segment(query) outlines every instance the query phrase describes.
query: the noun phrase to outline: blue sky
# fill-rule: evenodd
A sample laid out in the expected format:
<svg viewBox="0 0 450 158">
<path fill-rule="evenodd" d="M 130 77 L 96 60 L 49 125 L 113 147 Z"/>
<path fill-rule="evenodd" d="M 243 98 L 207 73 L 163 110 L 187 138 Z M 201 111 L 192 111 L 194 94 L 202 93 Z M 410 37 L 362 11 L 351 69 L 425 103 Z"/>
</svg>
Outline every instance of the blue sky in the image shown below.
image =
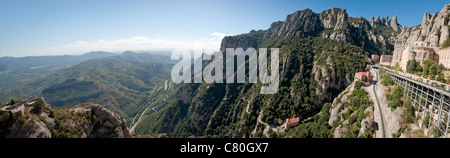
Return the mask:
<svg viewBox="0 0 450 158">
<path fill-rule="evenodd" d="M 226 35 L 234 35 L 248 32 L 253 29 L 267 29 L 272 22 L 284 20 L 287 15 L 299 10 L 309 8 L 317 13 L 333 7 L 345 8 L 350 17 L 364 17 L 368 19 L 372 16 L 381 16 L 380 17 L 397 15 L 399 24 L 410 27 L 420 24 L 424 13 L 428 12 L 432 13 L 439 12 L 447 2 L 442 0 L 400 0 L 396 1 L 382 0 L 372 1 L 358 0 L 224 0 L 126 0 L 0 0 L 0 56 L 22 56 L 80 54 L 92 51 L 152 50 L 165 49 L 172 47 L 182 47 L 189 46 L 194 40 L 202 40 L 206 48 L 217 49 L 220 39 Z"/>
</svg>

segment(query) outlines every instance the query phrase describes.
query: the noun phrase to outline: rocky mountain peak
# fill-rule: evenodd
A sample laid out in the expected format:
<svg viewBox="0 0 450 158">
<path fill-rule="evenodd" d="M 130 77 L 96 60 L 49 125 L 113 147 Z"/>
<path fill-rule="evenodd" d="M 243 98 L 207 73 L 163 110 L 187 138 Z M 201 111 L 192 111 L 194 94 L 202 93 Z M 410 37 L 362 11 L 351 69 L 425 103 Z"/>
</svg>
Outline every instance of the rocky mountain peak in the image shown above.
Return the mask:
<svg viewBox="0 0 450 158">
<path fill-rule="evenodd" d="M 251 32 L 252 36 L 242 36 L 226 37 L 222 40 L 221 47 L 221 52 L 225 51 L 225 48 L 233 48 L 240 47 L 244 48 L 253 47 L 257 47 L 259 41 L 269 38 L 282 37 L 296 37 L 300 38 L 311 37 L 322 37 L 346 43 L 354 43 L 363 48 L 373 48 L 373 50 L 367 50 L 372 53 L 389 52 L 393 50 L 393 37 L 398 35 L 397 31 L 404 28 L 397 23 L 397 15 L 390 22 L 387 16 L 380 20 L 379 16 L 374 20 L 373 16 L 369 21 L 363 18 L 356 18 L 348 17 L 346 9 L 332 8 L 319 13 L 315 13 L 310 9 L 301 10 L 288 15 L 284 21 L 275 22 L 266 30 Z M 380 28 L 376 25 L 381 25 L 384 26 Z M 392 33 L 383 33 L 385 32 L 394 32 Z"/>
<path fill-rule="evenodd" d="M 399 29 L 399 27 L 397 21 L 397 17 L 395 14 L 390 21 L 390 26 L 396 31 L 400 30 Z"/>
<path fill-rule="evenodd" d="M 450 9 L 450 4 L 446 4 L 440 12 L 441 13 L 449 13 Z"/>
<path fill-rule="evenodd" d="M 446 4 L 441 11 L 433 14 L 428 13 L 424 13 L 423 19 L 421 24 L 404 30 L 397 38 L 408 43 L 419 41 L 423 41 L 430 42 L 434 46 L 438 46 L 444 42 L 449 36 L 449 29 L 448 25 L 450 24 L 449 19 L 450 8 L 450 4 Z"/>
<path fill-rule="evenodd" d="M 295 35 L 293 34 L 289 34 L 295 32 L 293 31 L 301 30 L 304 32 L 309 32 L 314 31 L 320 28 L 319 20 L 320 20 L 315 13 L 313 13 L 311 9 L 306 9 L 304 10 L 295 12 L 295 13 L 288 15 L 285 21 L 281 27 L 277 34 L 277 36 L 290 35 Z"/>
<path fill-rule="evenodd" d="M 348 30 L 348 14 L 346 13 L 346 9 L 335 8 L 331 8 L 333 9 L 326 10 L 320 13 L 320 19 L 322 23 L 324 28 L 329 28 L 335 30 Z"/>
<path fill-rule="evenodd" d="M 375 19 L 375 22 L 378 22 L 376 23 L 380 22 L 380 16 L 376 16 L 378 17 Z"/>
<path fill-rule="evenodd" d="M 381 19 L 381 23 L 383 23 L 383 24 L 388 26 L 389 24 L 389 16 L 388 15 L 386 16 L 385 17 Z"/>
</svg>

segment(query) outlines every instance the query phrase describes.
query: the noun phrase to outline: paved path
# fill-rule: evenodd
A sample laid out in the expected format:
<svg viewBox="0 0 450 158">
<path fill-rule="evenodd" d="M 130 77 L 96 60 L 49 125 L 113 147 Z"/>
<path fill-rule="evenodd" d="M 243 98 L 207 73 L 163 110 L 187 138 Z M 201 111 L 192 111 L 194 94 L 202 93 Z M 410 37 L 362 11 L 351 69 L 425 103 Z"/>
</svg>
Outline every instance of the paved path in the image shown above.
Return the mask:
<svg viewBox="0 0 450 158">
<path fill-rule="evenodd" d="M 374 104 L 376 104 L 380 117 L 380 121 L 381 129 L 380 127 L 381 133 L 381 138 L 386 138 L 386 134 L 385 130 L 384 119 L 380 104 L 379 105 L 379 100 L 377 94 L 376 88 L 379 81 L 379 74 L 378 70 L 371 69 L 371 71 L 375 74 L 376 78 L 373 86 L 372 87 L 373 92 L 375 101 Z"/>
</svg>

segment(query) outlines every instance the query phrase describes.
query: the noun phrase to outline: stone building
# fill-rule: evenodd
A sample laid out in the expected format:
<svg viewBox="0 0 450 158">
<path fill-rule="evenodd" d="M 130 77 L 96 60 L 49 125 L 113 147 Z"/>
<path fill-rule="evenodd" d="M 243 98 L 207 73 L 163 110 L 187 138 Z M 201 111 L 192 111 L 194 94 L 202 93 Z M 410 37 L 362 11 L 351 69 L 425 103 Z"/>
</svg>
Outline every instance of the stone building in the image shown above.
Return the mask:
<svg viewBox="0 0 450 158">
<path fill-rule="evenodd" d="M 380 60 L 380 65 L 384 65 L 388 66 L 391 65 L 392 60 L 393 56 L 391 55 L 381 55 Z"/>
<path fill-rule="evenodd" d="M 366 82 L 369 82 L 373 80 L 373 75 L 371 73 L 365 72 L 358 72 L 356 73 L 355 74 L 355 80 Z"/>
<path fill-rule="evenodd" d="M 450 68 L 450 47 L 446 47 L 448 48 L 444 48 L 438 49 L 436 53 L 439 55 L 439 62 L 437 63 L 442 64 L 447 68 Z"/>
<path fill-rule="evenodd" d="M 380 56 L 378 55 L 373 54 L 372 56 L 371 54 L 371 58 L 373 63 L 378 63 L 379 62 Z"/>
<path fill-rule="evenodd" d="M 412 43 L 396 42 L 395 46 L 394 51 L 393 59 L 391 63 L 391 66 L 398 66 L 404 71 L 406 71 L 407 62 L 414 59 L 418 62 L 423 66 L 425 60 L 430 60 L 439 63 L 439 56 L 437 52 L 436 54 L 437 47 L 431 44 L 430 42 L 417 41 Z"/>
</svg>

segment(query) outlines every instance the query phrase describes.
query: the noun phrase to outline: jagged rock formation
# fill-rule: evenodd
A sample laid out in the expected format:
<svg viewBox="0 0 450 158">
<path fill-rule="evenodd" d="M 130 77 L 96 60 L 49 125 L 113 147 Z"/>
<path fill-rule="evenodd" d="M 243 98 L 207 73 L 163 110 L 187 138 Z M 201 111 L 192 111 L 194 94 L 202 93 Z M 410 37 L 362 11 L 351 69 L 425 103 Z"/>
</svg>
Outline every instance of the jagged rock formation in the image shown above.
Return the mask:
<svg viewBox="0 0 450 158">
<path fill-rule="evenodd" d="M 395 16 L 389 21 L 388 16 L 381 19 L 378 16 L 376 20 L 373 20 L 373 16 L 369 21 L 363 18 L 355 18 L 349 17 L 345 9 L 333 8 L 316 14 L 309 9 L 301 10 L 287 16 L 285 20 L 273 23 L 268 30 L 260 31 L 254 34 L 254 36 L 230 36 L 223 38 L 221 46 L 221 51 L 224 52 L 226 48 L 230 48 L 241 47 L 245 48 L 257 46 L 263 39 L 267 39 L 279 37 L 301 37 L 299 38 L 319 36 L 346 43 L 351 43 L 361 47 L 372 54 L 390 54 L 393 50 L 393 44 L 398 33 L 406 27 L 400 26 L 397 22 L 397 16 Z"/>
<path fill-rule="evenodd" d="M 330 102 L 347 86 L 351 83 L 355 72 L 364 70 L 366 63 L 365 57 L 371 53 L 390 53 L 393 49 L 392 45 L 393 37 L 397 32 L 393 30 L 389 23 L 374 22 L 373 26 L 366 19 L 349 17 L 345 9 L 333 8 L 316 14 L 309 9 L 296 12 L 287 16 L 284 21 L 275 22 L 266 30 L 251 31 L 245 34 L 225 37 L 222 41 L 220 50 L 225 53 L 226 48 L 236 48 L 241 47 L 245 49 L 250 47 L 259 48 L 280 48 L 280 90 L 274 95 L 267 96 L 259 95 L 260 85 L 247 83 L 243 84 L 185 84 L 169 97 L 168 104 L 161 110 L 146 117 L 144 121 L 157 120 L 144 127 L 137 127 L 138 134 L 147 134 L 166 133 L 170 137 L 209 136 L 230 137 L 258 137 L 259 130 L 255 126 L 258 117 L 263 122 L 277 126 L 282 124 L 284 119 L 288 117 L 310 117 L 319 111 L 325 102 Z M 273 109 L 275 104 L 282 107 Z"/>
<path fill-rule="evenodd" d="M 272 37 L 289 36 L 304 37 L 310 34 L 316 34 L 325 29 L 331 29 L 335 31 L 342 30 L 340 31 L 345 31 L 349 30 L 348 23 L 348 16 L 345 9 L 334 8 L 324 11 L 319 14 L 313 13 L 312 10 L 308 9 L 296 12 L 287 16 L 286 20 L 281 25 L 272 25 L 269 30 L 265 35 L 266 38 Z M 347 39 L 343 41 L 348 42 Z"/>
<path fill-rule="evenodd" d="M 2 137 L 11 138 L 85 138 L 111 138 L 109 137 L 126 138 L 131 137 L 125 120 L 117 114 L 108 110 L 102 106 L 95 104 L 80 104 L 73 107 L 69 107 L 53 109 L 45 102 L 43 98 L 39 98 L 30 101 L 30 102 L 23 101 L 16 104 L 3 107 L 0 111 L 2 117 L 6 112 L 10 117 L 2 123 Z"/>
<path fill-rule="evenodd" d="M 394 31 L 398 31 L 399 29 L 398 23 L 397 20 L 397 16 L 396 15 L 391 19 L 390 23 L 389 21 L 391 27 L 392 27 Z"/>
<path fill-rule="evenodd" d="M 446 4 L 441 11 L 433 14 L 427 13 L 424 14 L 423 19 L 421 24 L 404 30 L 398 36 L 398 40 L 407 43 L 411 43 L 417 41 L 425 41 L 430 42 L 434 46 L 438 46 L 444 42 L 449 36 L 449 27 L 450 23 L 449 19 L 450 13 L 450 4 Z"/>
</svg>

